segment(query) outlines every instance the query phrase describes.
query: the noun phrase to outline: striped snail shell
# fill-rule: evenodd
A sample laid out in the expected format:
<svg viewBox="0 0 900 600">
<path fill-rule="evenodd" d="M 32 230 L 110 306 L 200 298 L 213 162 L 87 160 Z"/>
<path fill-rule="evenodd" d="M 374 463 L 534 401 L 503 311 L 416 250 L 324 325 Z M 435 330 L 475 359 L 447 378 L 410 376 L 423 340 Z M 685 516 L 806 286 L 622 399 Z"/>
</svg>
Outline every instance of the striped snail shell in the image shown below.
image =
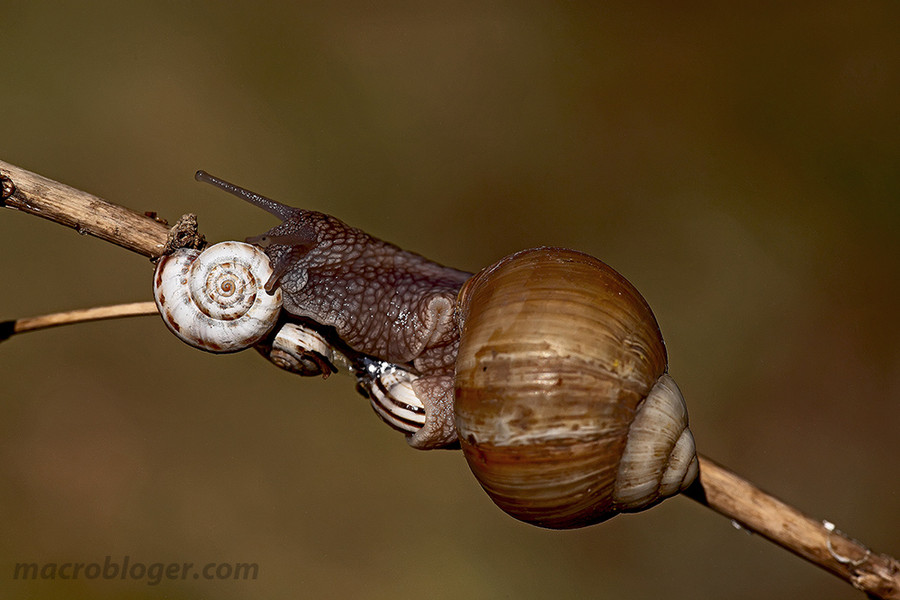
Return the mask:
<svg viewBox="0 0 900 600">
<path fill-rule="evenodd" d="M 455 417 L 460 443 L 471 470 L 497 505 L 517 519 L 548 528 L 574 528 L 601 522 L 618 513 L 645 509 L 686 488 L 697 477 L 698 465 L 684 401 L 673 379 L 666 374 L 667 358 L 662 336 L 648 304 L 628 281 L 601 261 L 573 250 L 542 248 L 516 253 L 483 270 L 464 285 L 459 302 L 461 337 L 455 383 Z"/>
<path fill-rule="evenodd" d="M 202 250 L 181 249 L 159 259 L 154 277 L 154 296 L 157 307 L 166 325 L 177 337 L 194 347 L 216 353 L 234 352 L 251 346 L 263 338 L 276 323 L 282 304 L 281 289 L 276 289 L 271 295 L 265 291 L 264 285 L 273 272 L 268 258 L 258 247 L 241 242 L 225 241 Z"/>
<path fill-rule="evenodd" d="M 349 361 L 317 330 L 300 323 L 285 322 L 275 333 L 270 343 L 257 344 L 256 349 L 275 365 L 290 372 L 303 376 L 320 376 L 326 378 L 338 370 L 337 364 L 349 369 Z"/>
<path fill-rule="evenodd" d="M 426 410 L 422 401 L 417 395 L 413 386 L 417 376 L 402 368 L 385 363 L 372 365 L 369 376 L 359 376 L 358 390 L 368 398 L 373 409 L 384 422 L 396 430 L 413 435 L 425 425 Z"/>
</svg>

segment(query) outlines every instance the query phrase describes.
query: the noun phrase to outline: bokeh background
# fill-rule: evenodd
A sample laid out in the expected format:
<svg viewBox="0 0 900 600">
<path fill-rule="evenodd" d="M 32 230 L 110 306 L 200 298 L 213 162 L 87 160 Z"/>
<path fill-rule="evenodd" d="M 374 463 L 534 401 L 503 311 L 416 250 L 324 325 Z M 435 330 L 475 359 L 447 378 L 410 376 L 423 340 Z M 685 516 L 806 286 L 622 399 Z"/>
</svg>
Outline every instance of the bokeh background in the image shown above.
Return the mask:
<svg viewBox="0 0 900 600">
<path fill-rule="evenodd" d="M 827 518 L 877 551 L 900 555 L 900 75 L 899 4 L 892 2 L 715 3 L 465 2 L 436 3 L 50 2 L 3 2 L 0 42 L 0 158 L 140 211 L 156 211 L 171 221 L 195 211 L 209 240 L 244 238 L 272 227 L 273 218 L 191 178 L 199 167 L 285 202 L 325 212 L 444 263 L 473 271 L 514 250 L 541 244 L 567 245 L 598 256 L 632 279 L 653 307 L 668 343 L 671 370 L 686 394 L 700 450 L 818 518 Z M 306 381 L 278 370 L 253 352 L 217 357 L 183 346 L 154 318 L 143 318 L 38 332 L 0 343 L 0 595 L 5 598 L 391 598 L 421 595 L 431 598 L 857 598 L 849 586 L 685 499 L 579 531 L 545 531 L 515 522 L 491 505 L 456 452 L 416 452 L 375 417 L 348 377 Z M 152 267 L 146 259 L 31 216 L 0 210 L 0 319 L 149 298 Z M 94 562 L 107 555 L 145 562 L 257 562 L 260 576 L 251 582 L 13 581 L 15 562 Z"/>
</svg>

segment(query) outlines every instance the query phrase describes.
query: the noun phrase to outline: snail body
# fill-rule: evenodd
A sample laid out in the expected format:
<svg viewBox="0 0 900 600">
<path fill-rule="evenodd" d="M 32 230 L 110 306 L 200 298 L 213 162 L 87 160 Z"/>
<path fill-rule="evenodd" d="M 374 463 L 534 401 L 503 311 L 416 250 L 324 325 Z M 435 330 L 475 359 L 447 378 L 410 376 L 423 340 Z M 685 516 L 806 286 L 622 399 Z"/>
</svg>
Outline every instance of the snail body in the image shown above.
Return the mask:
<svg viewBox="0 0 900 600">
<path fill-rule="evenodd" d="M 282 326 L 258 346 L 276 364 L 295 373 L 328 375 L 337 363 L 349 366 L 379 417 L 406 434 L 411 446 L 422 449 L 460 446 L 473 473 L 496 504 L 515 518 L 547 528 L 573 528 L 600 522 L 618 513 L 645 509 L 687 488 L 698 474 L 698 463 L 683 397 L 667 371 L 667 354 L 657 322 L 645 300 L 627 280 L 601 261 L 577 251 L 543 247 L 508 256 L 475 275 L 439 265 L 357 230 L 328 215 L 289 207 L 199 172 L 196 177 L 225 189 L 282 218 L 282 223 L 266 233 L 247 240 L 261 247 L 272 268 L 261 280 L 264 292 L 283 295 Z"/>
</svg>

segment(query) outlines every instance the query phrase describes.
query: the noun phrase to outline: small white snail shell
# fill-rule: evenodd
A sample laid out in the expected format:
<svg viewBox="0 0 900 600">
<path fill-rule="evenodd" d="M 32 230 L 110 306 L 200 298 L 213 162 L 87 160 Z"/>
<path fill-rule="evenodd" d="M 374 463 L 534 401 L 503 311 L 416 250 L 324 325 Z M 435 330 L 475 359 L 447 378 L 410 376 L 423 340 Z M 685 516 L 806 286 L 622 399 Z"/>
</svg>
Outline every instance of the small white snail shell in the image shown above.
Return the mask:
<svg viewBox="0 0 900 600">
<path fill-rule="evenodd" d="M 276 323 L 282 304 L 281 290 L 277 288 L 273 294 L 265 292 L 264 285 L 272 273 L 268 258 L 258 247 L 241 242 L 227 241 L 213 245 L 202 251 L 182 249 L 160 259 L 154 277 L 154 299 L 161 315 L 168 328 L 183 341 L 199 349 L 219 353 L 239 351 L 253 345 L 264 337 Z"/>
<path fill-rule="evenodd" d="M 349 369 L 349 363 L 345 356 L 331 345 L 320 332 L 303 325 L 288 322 L 283 324 L 272 338 L 271 347 L 260 346 L 256 347 L 276 366 L 302 376 L 313 376 L 322 375 L 326 377 L 337 370 L 336 365 Z"/>
</svg>

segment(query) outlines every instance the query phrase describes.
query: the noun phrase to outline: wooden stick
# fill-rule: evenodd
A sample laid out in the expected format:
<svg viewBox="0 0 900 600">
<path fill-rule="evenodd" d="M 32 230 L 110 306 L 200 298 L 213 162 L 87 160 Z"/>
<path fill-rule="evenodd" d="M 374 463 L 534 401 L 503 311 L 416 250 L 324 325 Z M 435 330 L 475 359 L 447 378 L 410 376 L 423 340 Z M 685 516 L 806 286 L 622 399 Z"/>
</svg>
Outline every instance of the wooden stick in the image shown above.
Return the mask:
<svg viewBox="0 0 900 600">
<path fill-rule="evenodd" d="M 166 245 L 169 227 L 147 216 L 105 201 L 98 197 L 43 177 L 0 160 L 0 205 L 32 214 L 73 228 L 80 233 L 94 236 L 151 258 L 160 257 Z"/>
<path fill-rule="evenodd" d="M 154 302 L 148 301 L 89 308 L 75 310 L 19 319 L 10 321 L 0 322 L 0 342 L 15 334 L 58 326 L 100 320 L 139 316 L 155 315 L 159 313 Z"/>
<path fill-rule="evenodd" d="M 816 521 L 770 495 L 707 458 L 700 457 L 700 479 L 686 493 L 691 498 L 729 518 L 747 530 L 758 534 L 832 573 L 873 597 L 900 600 L 900 563 L 890 556 L 874 553 L 860 543 L 846 536 L 826 521 Z M 7 206 L 52 220 L 150 257 L 160 256 L 167 242 L 168 228 L 152 219 L 80 191 L 0 161 L 1 201 Z"/>
<path fill-rule="evenodd" d="M 772 496 L 706 457 L 700 455 L 700 475 L 697 483 L 686 491 L 686 495 L 732 520 L 746 530 L 758 534 L 839 577 L 872 597 L 888 599 L 900 599 L 900 562 L 887 555 L 875 553 L 861 543 L 846 536 L 828 521 L 817 521 Z"/>
</svg>

